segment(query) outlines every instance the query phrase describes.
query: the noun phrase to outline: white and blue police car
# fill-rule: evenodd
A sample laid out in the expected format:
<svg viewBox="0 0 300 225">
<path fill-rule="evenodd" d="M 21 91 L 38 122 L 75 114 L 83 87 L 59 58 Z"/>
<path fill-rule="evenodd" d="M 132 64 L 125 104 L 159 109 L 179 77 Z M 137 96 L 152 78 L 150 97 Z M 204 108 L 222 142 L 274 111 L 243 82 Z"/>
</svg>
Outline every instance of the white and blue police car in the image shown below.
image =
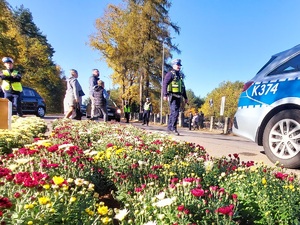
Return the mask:
<svg viewBox="0 0 300 225">
<path fill-rule="evenodd" d="M 239 99 L 237 112 L 234 117 L 233 130 L 234 134 L 247 138 L 255 142 L 264 148 L 265 153 L 273 163 L 278 162 L 287 168 L 300 168 L 300 44 L 292 48 L 274 55 L 270 59 L 249 82 L 245 83 L 244 87 Z"/>
</svg>

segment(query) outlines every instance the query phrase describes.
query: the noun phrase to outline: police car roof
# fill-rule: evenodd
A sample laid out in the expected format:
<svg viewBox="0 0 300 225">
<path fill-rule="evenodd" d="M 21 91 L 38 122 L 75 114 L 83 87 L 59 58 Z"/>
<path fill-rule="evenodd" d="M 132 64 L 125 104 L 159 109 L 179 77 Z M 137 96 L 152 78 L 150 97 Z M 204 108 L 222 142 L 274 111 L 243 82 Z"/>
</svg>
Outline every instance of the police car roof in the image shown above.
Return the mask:
<svg viewBox="0 0 300 225">
<path fill-rule="evenodd" d="M 292 58 L 300 53 L 300 44 L 291 48 L 273 55 L 272 56 L 270 60 L 272 62 L 269 62 L 264 66 L 260 70 L 256 75 L 255 77 L 258 76 L 264 76 L 268 74 L 280 65 Z"/>
</svg>

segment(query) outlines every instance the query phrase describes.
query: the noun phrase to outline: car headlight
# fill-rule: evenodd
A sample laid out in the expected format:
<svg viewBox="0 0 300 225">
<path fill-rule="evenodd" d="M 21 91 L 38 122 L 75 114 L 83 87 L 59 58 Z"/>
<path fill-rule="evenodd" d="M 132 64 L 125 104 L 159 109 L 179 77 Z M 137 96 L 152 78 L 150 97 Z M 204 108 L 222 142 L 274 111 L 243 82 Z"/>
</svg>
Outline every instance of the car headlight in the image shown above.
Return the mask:
<svg viewBox="0 0 300 225">
<path fill-rule="evenodd" d="M 121 114 L 121 110 L 119 109 L 117 109 L 117 113 L 120 114 Z"/>
</svg>

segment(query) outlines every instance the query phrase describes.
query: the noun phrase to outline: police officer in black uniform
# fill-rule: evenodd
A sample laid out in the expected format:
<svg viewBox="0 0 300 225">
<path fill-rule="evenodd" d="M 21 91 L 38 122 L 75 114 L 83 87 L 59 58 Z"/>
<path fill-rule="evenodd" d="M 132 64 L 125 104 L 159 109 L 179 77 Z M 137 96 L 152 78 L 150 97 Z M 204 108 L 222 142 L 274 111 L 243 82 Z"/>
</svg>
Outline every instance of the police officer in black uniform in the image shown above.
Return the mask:
<svg viewBox="0 0 300 225">
<path fill-rule="evenodd" d="M 164 78 L 163 87 L 164 100 L 169 100 L 170 111 L 170 115 L 168 123 L 168 132 L 171 132 L 179 136 L 179 132 L 177 130 L 177 124 L 179 113 L 181 101 L 182 96 L 185 100 L 185 103 L 188 103 L 188 101 L 184 84 L 183 79 L 183 75 L 180 71 L 182 65 L 181 64 L 181 60 L 179 59 L 175 59 L 171 62 L 172 66 L 172 70 L 169 71 Z"/>
</svg>

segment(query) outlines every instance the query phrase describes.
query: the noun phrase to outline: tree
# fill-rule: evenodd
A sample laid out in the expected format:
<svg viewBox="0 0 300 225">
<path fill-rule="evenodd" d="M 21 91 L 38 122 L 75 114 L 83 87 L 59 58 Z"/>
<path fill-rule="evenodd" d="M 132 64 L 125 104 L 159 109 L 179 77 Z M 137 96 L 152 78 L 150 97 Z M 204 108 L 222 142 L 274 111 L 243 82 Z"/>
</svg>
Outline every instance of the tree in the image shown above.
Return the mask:
<svg viewBox="0 0 300 225">
<path fill-rule="evenodd" d="M 0 50 L 0 55 L 5 56 L 9 56 L 13 58 L 15 62 L 15 68 L 21 72 L 22 76 L 22 84 L 36 89 L 44 98 L 47 104 L 47 112 L 62 112 L 64 94 L 65 92 L 65 80 L 61 68 L 53 63 L 52 58 L 54 50 L 48 42 L 46 36 L 44 36 L 34 22 L 30 11 L 22 6 L 20 8 L 12 9 L 10 5 L 3 0 L 0 0 L 0 27 L 1 31 L 0 38 L 1 45 Z"/>
<path fill-rule="evenodd" d="M 199 111 L 200 107 L 204 104 L 204 99 L 202 99 L 199 97 L 195 96 L 194 92 L 190 89 L 189 89 L 185 92 L 187 93 L 188 101 L 188 106 L 186 106 L 185 115 L 185 116 L 189 116 L 189 114 L 190 112 L 194 114 L 194 113 Z"/>
<path fill-rule="evenodd" d="M 233 83 L 229 81 L 223 81 L 219 86 L 219 87 L 214 89 L 211 93 L 208 94 L 203 105 L 202 105 L 201 109 L 204 114 L 208 116 L 214 116 L 218 117 L 220 116 L 219 111 L 220 113 L 221 100 L 222 96 L 225 96 L 226 100 L 225 101 L 225 105 L 224 116 L 226 117 L 233 118 L 234 115 L 237 109 L 238 100 L 244 83 L 240 81 L 233 82 Z M 210 105 L 210 100 L 212 100 L 214 105 Z"/>
<path fill-rule="evenodd" d="M 128 0 L 125 8 L 109 5 L 103 17 L 96 20 L 96 33 L 90 37 L 90 45 L 94 48 L 100 51 L 107 64 L 114 70 L 112 77 L 114 83 L 120 86 L 122 93 L 122 100 L 137 101 L 138 101 L 141 108 L 146 97 L 153 99 L 159 99 L 161 86 L 161 80 L 162 50 L 163 42 L 166 46 L 166 54 L 165 61 L 170 56 L 169 49 L 180 51 L 176 48 L 178 47 L 172 44 L 168 27 L 172 28 L 179 34 L 179 27 L 169 21 L 168 10 L 171 5 L 169 1 L 163 0 L 158 0 L 138 1 Z M 159 102 L 153 102 L 154 108 L 158 108 Z"/>
</svg>

